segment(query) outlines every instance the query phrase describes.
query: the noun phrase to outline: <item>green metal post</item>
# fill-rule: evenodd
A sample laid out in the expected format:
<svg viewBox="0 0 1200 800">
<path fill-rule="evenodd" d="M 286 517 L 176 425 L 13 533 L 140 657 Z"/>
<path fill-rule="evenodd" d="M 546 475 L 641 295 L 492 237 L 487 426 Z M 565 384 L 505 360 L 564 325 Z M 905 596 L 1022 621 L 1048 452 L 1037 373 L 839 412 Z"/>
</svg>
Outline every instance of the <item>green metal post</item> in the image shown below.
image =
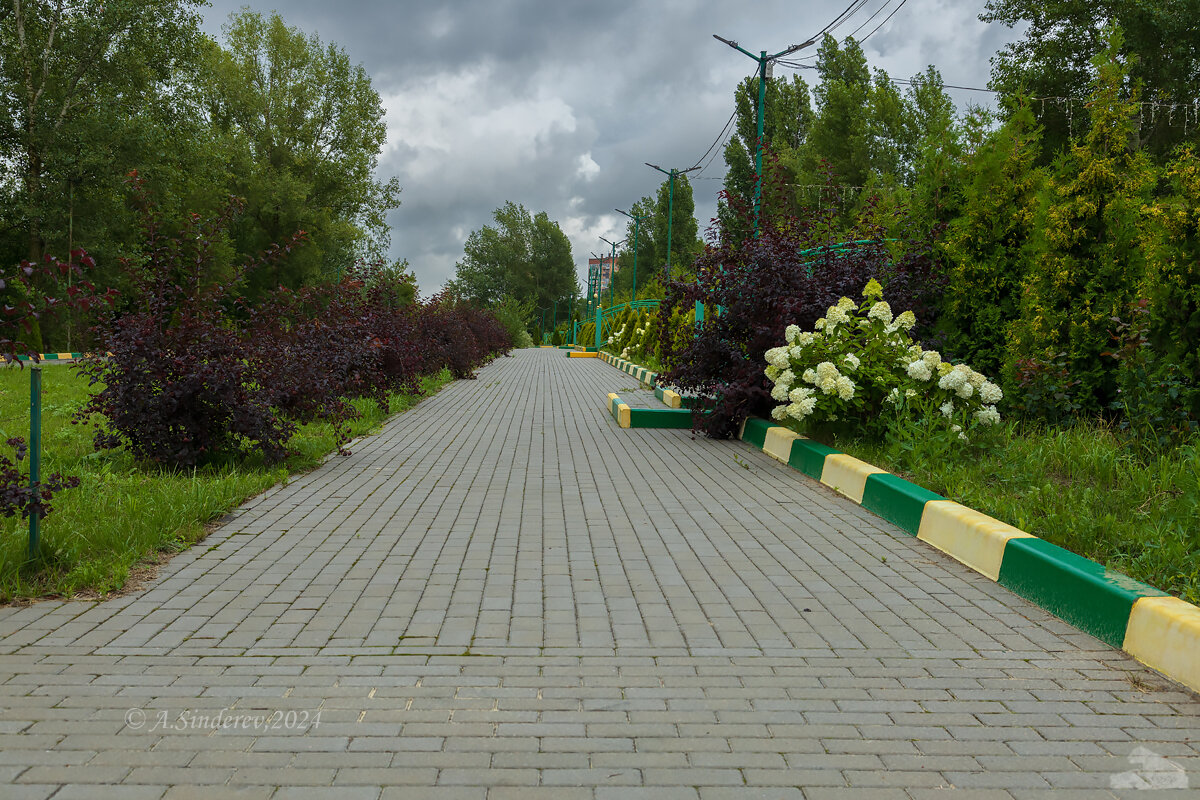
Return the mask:
<svg viewBox="0 0 1200 800">
<path fill-rule="evenodd" d="M 762 197 L 762 167 L 766 87 L 768 60 L 767 51 L 760 51 L 759 64 L 757 123 L 756 166 L 755 211 L 755 237 L 760 236 L 760 228 Z"/>
<path fill-rule="evenodd" d="M 636 301 L 637 256 L 638 248 L 638 240 L 640 219 L 635 217 L 634 259 L 633 268 L 632 301 Z"/>
<path fill-rule="evenodd" d="M 665 269 L 665 275 L 666 279 L 670 280 L 671 254 L 671 249 L 673 218 L 673 193 L 675 177 L 701 168 L 697 165 L 683 170 L 673 168 L 668 171 L 656 165 L 644 162 L 649 166 L 658 171 L 669 176 L 669 191 L 667 257 Z"/>
<path fill-rule="evenodd" d="M 614 209 L 618 213 L 622 214 L 634 220 L 635 225 L 633 246 L 634 252 L 633 272 L 632 301 L 637 301 L 636 293 L 638 250 L 639 230 L 640 222 L 643 217 L 626 212 L 619 209 Z"/>
<path fill-rule="evenodd" d="M 601 336 L 602 314 L 598 304 L 595 311 L 595 346 L 598 352 L 601 347 L 601 342 L 602 338 Z"/>
<path fill-rule="evenodd" d="M 672 237 L 673 215 L 673 192 L 675 177 L 677 173 L 675 169 L 671 169 L 669 180 L 669 199 L 668 222 L 667 257 L 665 271 L 665 275 L 668 281 L 670 279 L 671 257 L 672 251 L 671 247 Z"/>
<path fill-rule="evenodd" d="M 31 491 L 35 491 L 40 481 L 41 441 L 41 395 L 42 373 L 41 366 L 31 366 L 30 381 L 31 390 L 30 403 L 30 434 L 29 453 L 30 463 L 29 484 Z M 29 514 L 29 559 L 33 559 L 38 551 L 39 529 L 39 513 L 35 510 Z"/>
<path fill-rule="evenodd" d="M 614 242 L 603 237 L 599 237 L 603 241 L 611 245 L 611 250 L 609 268 L 610 304 L 610 309 L 614 304 L 614 290 L 616 262 L 616 246 L 624 242 L 625 240 Z M 601 256 L 601 264 L 604 260 Z"/>
<path fill-rule="evenodd" d="M 609 272 L 610 302 L 610 308 L 614 302 L 615 266 L 615 245 L 613 248 L 613 253 L 610 257 Z"/>
<path fill-rule="evenodd" d="M 760 235 L 761 198 L 762 182 L 762 145 L 764 134 L 764 115 L 767 73 L 769 64 L 777 59 L 816 44 L 816 39 L 811 39 L 799 45 L 793 45 L 777 53 L 769 55 L 764 49 L 757 56 L 743 48 L 736 42 L 714 34 L 714 38 L 756 61 L 758 66 L 757 142 L 755 163 L 756 167 L 755 212 L 755 237 Z"/>
</svg>

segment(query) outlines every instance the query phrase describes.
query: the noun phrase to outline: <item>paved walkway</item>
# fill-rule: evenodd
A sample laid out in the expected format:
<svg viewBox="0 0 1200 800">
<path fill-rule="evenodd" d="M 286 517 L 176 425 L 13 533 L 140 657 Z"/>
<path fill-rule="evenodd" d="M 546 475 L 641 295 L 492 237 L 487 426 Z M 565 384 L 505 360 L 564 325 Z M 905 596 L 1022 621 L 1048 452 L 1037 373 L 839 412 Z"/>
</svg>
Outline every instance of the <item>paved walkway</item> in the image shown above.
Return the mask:
<svg viewBox="0 0 1200 800">
<path fill-rule="evenodd" d="M 557 799 L 926 798 L 957 788 L 970 798 L 1196 796 L 1185 789 L 1143 796 L 1135 786 L 1200 786 L 1200 700 L 741 442 L 694 440 L 687 431 L 619 430 L 602 407 L 608 391 L 633 390 L 634 380 L 598 360 L 565 359 L 560 351 L 525 350 L 441 391 L 326 466 L 248 503 L 201 545 L 173 560 L 146 591 L 102 603 L 50 602 L 0 610 L 0 798 L 396 798 Z"/>
</svg>

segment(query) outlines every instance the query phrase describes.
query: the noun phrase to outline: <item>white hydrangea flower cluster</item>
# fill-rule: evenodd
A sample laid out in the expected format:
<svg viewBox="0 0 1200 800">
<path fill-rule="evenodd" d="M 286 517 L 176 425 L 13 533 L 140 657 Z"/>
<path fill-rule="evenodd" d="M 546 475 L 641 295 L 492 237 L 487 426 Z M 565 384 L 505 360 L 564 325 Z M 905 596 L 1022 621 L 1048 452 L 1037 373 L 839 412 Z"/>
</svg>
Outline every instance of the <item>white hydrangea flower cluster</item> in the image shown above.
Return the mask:
<svg viewBox="0 0 1200 800">
<path fill-rule="evenodd" d="M 771 396 L 779 405 L 772 409 L 773 419 L 813 422 L 861 419 L 863 424 L 873 424 L 891 414 L 914 415 L 941 419 L 964 439 L 970 425 L 995 425 L 1001 421 L 996 405 L 1004 395 L 998 386 L 966 365 L 945 363 L 938 351 L 925 350 L 909 338 L 917 320 L 912 310 L 896 314 L 883 298 L 882 286 L 872 279 L 862 293 L 866 299 L 859 304 L 843 296 L 808 332 L 793 324 L 785 327 L 786 344 L 765 351 L 766 375 L 773 385 Z"/>
<path fill-rule="evenodd" d="M 936 381 L 936 387 L 951 396 L 937 407 L 944 417 L 951 418 L 956 409 L 954 398 L 965 401 L 975 398 L 982 407 L 972 410 L 963 402 L 957 407 L 968 412 L 979 424 L 992 425 L 1000 423 L 1000 416 L 995 406 L 1003 397 L 1002 390 L 982 374 L 963 364 L 952 365 L 943 361 L 938 351 L 926 351 L 917 346 L 908 348 L 906 371 L 909 377 L 920 383 Z"/>
</svg>

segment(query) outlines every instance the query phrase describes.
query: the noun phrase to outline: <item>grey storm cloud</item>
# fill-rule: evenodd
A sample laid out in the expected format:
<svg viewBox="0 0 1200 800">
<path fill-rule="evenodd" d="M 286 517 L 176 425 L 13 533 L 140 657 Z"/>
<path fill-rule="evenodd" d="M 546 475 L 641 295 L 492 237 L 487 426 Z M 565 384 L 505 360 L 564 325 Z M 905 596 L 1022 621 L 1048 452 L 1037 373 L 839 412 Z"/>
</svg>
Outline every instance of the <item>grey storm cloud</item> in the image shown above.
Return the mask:
<svg viewBox="0 0 1200 800">
<path fill-rule="evenodd" d="M 450 0 L 440 3 L 387 0 L 249 0 L 250 9 L 279 12 L 288 24 L 339 45 L 369 72 L 386 108 L 389 141 L 380 159 L 380 176 L 400 178 L 403 204 L 391 214 L 393 257 L 408 259 L 426 296 L 452 277 L 468 233 L 491 221 L 491 211 L 508 200 L 548 213 L 570 237 L 581 277 L 585 275 L 588 253 L 601 247 L 599 237 L 617 238 L 625 232 L 624 218 L 613 212 L 655 192 L 661 177 L 642 162 L 689 168 L 713 144 L 731 114 L 733 89 L 756 68 L 753 61 L 711 38 L 715 32 L 749 49 L 776 51 L 806 41 L 839 15 L 850 2 L 790 2 L 771 0 L 749 4 L 676 0 L 627 0 L 601 3 L 542 0 Z M 871 66 L 886 69 L 893 78 L 907 78 L 934 64 L 949 84 L 985 88 L 992 55 L 1019 32 L 977 21 L 984 0 L 906 0 L 893 17 L 862 44 Z M 714 214 L 724 166 L 720 154 L 693 184 L 702 230 Z M 870 32 L 903 0 L 870 0 L 833 34 L 840 39 L 862 25 L 858 39 Z M 216 36 L 227 17 L 246 3 L 214 0 L 205 12 L 205 29 Z M 990 94 L 952 90 L 957 103 L 991 104 Z M 889 7 L 864 25 L 885 2 Z"/>
</svg>

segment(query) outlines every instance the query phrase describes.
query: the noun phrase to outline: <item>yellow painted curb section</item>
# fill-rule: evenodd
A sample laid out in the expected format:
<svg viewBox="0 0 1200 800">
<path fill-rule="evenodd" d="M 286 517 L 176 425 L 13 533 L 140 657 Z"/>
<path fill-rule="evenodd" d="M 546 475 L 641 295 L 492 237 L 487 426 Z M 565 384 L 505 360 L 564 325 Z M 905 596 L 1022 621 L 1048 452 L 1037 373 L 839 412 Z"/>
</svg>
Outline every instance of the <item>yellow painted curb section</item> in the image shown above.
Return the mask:
<svg viewBox="0 0 1200 800">
<path fill-rule="evenodd" d="M 1186 685 L 1193 690 L 1200 691 L 1200 608 L 1174 597 L 1142 597 L 1135 602 L 1128 624 L 1123 649 L 1143 663 Z"/>
<path fill-rule="evenodd" d="M 930 501 L 925 504 L 919 528 L 918 537 L 994 581 L 998 580 L 1005 547 L 1008 541 L 1015 538 L 1037 538 L 1019 529 L 952 501 Z"/>
<path fill-rule="evenodd" d="M 767 430 L 764 441 L 763 452 L 787 465 L 790 457 L 792 442 L 797 439 L 806 438 L 782 426 L 771 426 Z"/>
<path fill-rule="evenodd" d="M 671 390 L 663 390 L 663 400 L 668 407 L 677 409 L 682 407 L 682 402 L 681 397 L 678 393 Z"/>
<path fill-rule="evenodd" d="M 618 421 L 619 427 L 627 429 L 631 427 L 631 409 L 627 404 L 619 403 L 618 406 Z"/>
<path fill-rule="evenodd" d="M 867 479 L 870 475 L 883 473 L 883 470 L 846 454 L 830 454 L 825 457 L 822 471 L 821 482 L 846 496 L 861 505 Z"/>
<path fill-rule="evenodd" d="M 567 354 L 569 358 L 597 358 L 597 353 L 593 352 L 568 352 Z"/>
</svg>

